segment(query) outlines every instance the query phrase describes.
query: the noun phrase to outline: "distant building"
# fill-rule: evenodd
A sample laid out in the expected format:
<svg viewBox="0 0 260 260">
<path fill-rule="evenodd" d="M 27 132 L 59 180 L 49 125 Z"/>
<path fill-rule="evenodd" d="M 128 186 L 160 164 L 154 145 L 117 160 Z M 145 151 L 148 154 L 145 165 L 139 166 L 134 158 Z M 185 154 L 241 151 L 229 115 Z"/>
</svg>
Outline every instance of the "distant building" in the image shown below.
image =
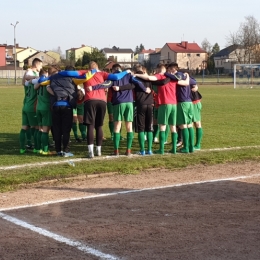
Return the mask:
<svg viewBox="0 0 260 260">
<path fill-rule="evenodd" d="M 151 49 L 147 50 L 145 50 L 145 49 L 141 51 L 138 55 L 138 61 L 141 65 L 142 63 L 143 65 L 144 61 L 148 61 L 150 58 L 150 54 L 155 52 L 156 51 Z"/>
<path fill-rule="evenodd" d="M 156 51 L 152 53 L 150 53 L 149 57 L 152 70 L 153 69 L 155 69 L 160 62 L 161 55 L 160 48 L 159 51 L 156 52 Z"/>
<path fill-rule="evenodd" d="M 128 48 L 125 49 L 114 46 L 111 48 L 104 48 L 102 51 L 104 54 L 107 60 L 111 59 L 112 60 L 119 63 L 122 62 L 129 62 L 129 63 L 133 61 L 134 57 L 134 53 L 132 49 Z"/>
<path fill-rule="evenodd" d="M 244 55 L 244 50 L 240 47 L 237 45 L 231 45 L 221 50 L 213 56 L 214 60 L 215 68 L 221 70 L 222 70 L 223 73 L 227 72 L 228 74 L 232 69 L 233 71 L 234 64 L 238 63 L 238 57 Z"/>
<path fill-rule="evenodd" d="M 28 66 L 28 67 L 32 65 L 32 61 L 36 58 L 40 59 L 42 61 L 43 65 L 44 66 L 57 63 L 56 59 L 55 59 L 49 55 L 44 52 L 40 51 L 41 52 L 37 52 L 30 56 L 24 60 L 24 65 Z"/>
<path fill-rule="evenodd" d="M 72 61 L 76 62 L 78 59 L 83 57 L 84 53 L 84 52 L 91 53 L 93 49 L 93 47 L 84 45 L 83 43 L 81 46 L 82 47 L 77 48 L 73 48 L 66 50 L 66 59 Z"/>
<path fill-rule="evenodd" d="M 50 56 L 55 59 L 55 62 L 58 63 L 61 61 L 61 57 L 59 53 L 54 51 L 45 51 L 45 55 L 46 54 Z"/>
<path fill-rule="evenodd" d="M 36 53 L 37 53 L 37 50 L 34 49 L 30 47 L 26 47 L 28 48 L 22 50 L 18 52 L 17 53 L 17 66 L 22 68 L 24 65 L 24 60 Z"/>
<path fill-rule="evenodd" d="M 6 66 L 6 46 L 4 45 L 0 45 L 0 66 Z"/>
<path fill-rule="evenodd" d="M 180 43 L 166 43 L 161 50 L 161 53 L 160 62 L 167 64 L 168 63 L 174 62 L 178 63 L 179 68 L 193 70 L 200 69 L 204 66 L 205 62 L 207 59 L 207 53 L 196 43 L 188 43 L 187 41 L 183 41 Z"/>
</svg>

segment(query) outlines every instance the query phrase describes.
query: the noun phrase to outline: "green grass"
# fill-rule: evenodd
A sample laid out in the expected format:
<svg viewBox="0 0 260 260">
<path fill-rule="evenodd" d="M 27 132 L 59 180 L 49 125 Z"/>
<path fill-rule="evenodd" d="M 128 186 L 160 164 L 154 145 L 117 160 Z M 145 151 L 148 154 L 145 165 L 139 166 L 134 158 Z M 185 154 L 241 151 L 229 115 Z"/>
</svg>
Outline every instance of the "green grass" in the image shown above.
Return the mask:
<svg viewBox="0 0 260 260">
<path fill-rule="evenodd" d="M 116 158 L 112 160 L 84 160 L 79 162 L 75 161 L 76 167 L 70 167 L 67 163 L 56 165 L 47 165 L 43 167 L 29 167 L 12 170 L 1 170 L 0 175 L 0 191 L 5 191 L 17 188 L 19 184 L 34 183 L 42 180 L 57 179 L 63 179 L 66 177 L 88 174 L 92 174 L 104 172 L 117 172 L 120 174 L 136 174 L 142 170 L 149 168 L 168 168 L 173 170 L 196 164 L 206 164 L 206 165 L 229 162 L 235 162 L 243 160 L 259 160 L 260 149 L 259 112 L 259 89 L 238 89 L 234 90 L 232 86 L 211 86 L 201 85 L 200 90 L 203 97 L 202 102 L 203 106 L 202 113 L 202 119 L 204 134 L 202 146 L 203 150 L 193 154 L 164 155 L 137 157 L 131 159 L 126 157 L 122 158 Z M 19 155 L 19 133 L 21 125 L 21 112 L 23 96 L 23 87 L 13 86 L 8 87 L 0 87 L 0 106 L 2 111 L 0 127 L 0 166 L 7 166 L 31 163 L 51 161 L 58 161 L 57 157 L 43 157 L 29 152 L 24 155 Z M 76 156 L 72 158 L 85 158 L 87 149 L 86 144 L 79 143 L 75 143 L 72 136 L 71 150 Z M 109 155 L 113 150 L 113 144 L 110 138 L 106 116 L 106 121 L 104 125 L 104 132 L 107 139 L 104 143 L 102 149 L 103 155 Z M 221 151 L 202 151 L 207 149 L 222 148 L 228 147 L 242 147 L 242 149 Z M 133 152 L 138 152 L 137 134 L 133 143 Z M 123 152 L 126 147 L 126 141 L 122 141 L 120 147 Z M 248 146 L 259 146 L 259 148 L 245 148 Z M 126 136 L 124 127 L 121 135 Z M 158 148 L 158 145 L 154 145 L 154 150 Z"/>
</svg>

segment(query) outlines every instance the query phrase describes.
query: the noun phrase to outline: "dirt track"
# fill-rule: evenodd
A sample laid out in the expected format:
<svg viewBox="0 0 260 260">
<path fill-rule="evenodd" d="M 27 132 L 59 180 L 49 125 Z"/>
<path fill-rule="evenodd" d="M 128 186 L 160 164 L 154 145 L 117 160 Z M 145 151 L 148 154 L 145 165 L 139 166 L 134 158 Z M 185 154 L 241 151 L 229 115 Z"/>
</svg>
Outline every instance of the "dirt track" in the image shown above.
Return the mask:
<svg viewBox="0 0 260 260">
<path fill-rule="evenodd" d="M 0 211 L 4 208 L 28 205 L 63 199 L 87 197 L 91 195 L 108 194 L 125 191 L 131 191 L 127 194 L 120 194 L 35 207 L 5 211 L 4 213 L 68 238 L 78 241 L 104 252 L 122 259 L 251 259 L 260 259 L 260 176 L 251 178 L 203 183 L 204 181 L 247 176 L 258 175 L 260 163 L 252 162 L 244 163 L 194 167 L 176 171 L 168 171 L 164 169 L 149 171 L 136 175 L 117 175 L 98 178 L 83 178 L 67 183 L 44 183 L 15 192 L 1 194 Z M 74 248 L 34 233 L 0 218 L 1 233 L 0 238 L 0 259 L 100 259 L 90 254 L 86 254 Z M 158 187 L 160 186 L 172 186 L 167 188 L 151 189 L 140 192 L 130 192 L 136 189 Z M 190 185 L 181 185 L 188 182 Z M 203 182 L 197 184 L 193 182 Z"/>
</svg>

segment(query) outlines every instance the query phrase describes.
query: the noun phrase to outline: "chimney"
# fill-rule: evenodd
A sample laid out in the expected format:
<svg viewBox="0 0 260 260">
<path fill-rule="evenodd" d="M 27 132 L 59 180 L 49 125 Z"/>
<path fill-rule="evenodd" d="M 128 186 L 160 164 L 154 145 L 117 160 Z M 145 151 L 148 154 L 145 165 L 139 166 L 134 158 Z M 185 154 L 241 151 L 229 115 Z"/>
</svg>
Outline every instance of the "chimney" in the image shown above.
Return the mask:
<svg viewBox="0 0 260 260">
<path fill-rule="evenodd" d="M 83 45 L 82 43 L 81 47 L 85 47 L 84 43 Z"/>
<path fill-rule="evenodd" d="M 182 41 L 181 44 L 185 49 L 187 49 L 188 43 L 187 41 Z"/>
<path fill-rule="evenodd" d="M 19 43 L 16 43 L 16 48 L 20 47 L 19 46 Z"/>
</svg>

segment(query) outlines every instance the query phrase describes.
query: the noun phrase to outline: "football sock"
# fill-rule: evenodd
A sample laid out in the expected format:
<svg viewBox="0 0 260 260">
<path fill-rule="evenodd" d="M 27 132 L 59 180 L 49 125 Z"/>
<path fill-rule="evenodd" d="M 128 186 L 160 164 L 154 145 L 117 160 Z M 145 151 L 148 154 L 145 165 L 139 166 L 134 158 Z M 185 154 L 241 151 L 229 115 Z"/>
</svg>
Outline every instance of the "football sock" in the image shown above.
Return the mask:
<svg viewBox="0 0 260 260">
<path fill-rule="evenodd" d="M 180 150 L 183 152 L 187 152 L 188 154 L 189 150 L 189 130 L 187 128 L 183 128 L 185 129 L 182 129 L 183 143 L 183 148 Z"/>
<path fill-rule="evenodd" d="M 140 151 L 144 151 L 145 150 L 144 145 L 145 147 L 145 137 L 144 132 L 139 132 L 138 135 L 138 140 L 140 148 Z"/>
<path fill-rule="evenodd" d="M 177 146 L 177 142 L 178 136 L 177 132 L 173 132 L 172 134 L 171 132 L 172 146 L 171 152 L 174 154 L 176 153 Z"/>
<path fill-rule="evenodd" d="M 34 134 L 34 149 L 36 150 L 40 150 L 40 148 L 38 144 L 38 134 L 39 130 L 37 129 L 35 129 Z"/>
<path fill-rule="evenodd" d="M 119 149 L 120 139 L 120 133 L 114 133 L 113 140 L 114 146 L 114 150 L 118 150 Z"/>
<path fill-rule="evenodd" d="M 147 147 L 148 151 L 152 151 L 153 137 L 153 132 L 147 132 Z"/>
<path fill-rule="evenodd" d="M 20 148 L 21 149 L 25 150 L 25 146 L 26 134 L 26 130 L 22 129 L 21 128 L 19 136 Z"/>
<path fill-rule="evenodd" d="M 194 152 L 194 129 L 195 128 L 191 127 L 189 129 L 188 127 L 189 135 L 189 152 Z"/>
<path fill-rule="evenodd" d="M 26 131 L 26 133 L 27 145 L 31 146 L 32 145 L 31 138 L 32 137 L 31 133 L 31 129 L 29 127 Z"/>
<path fill-rule="evenodd" d="M 127 149 L 131 149 L 132 145 L 133 137 L 133 132 L 127 132 Z"/>
<path fill-rule="evenodd" d="M 109 128 L 111 136 L 113 135 L 114 129 L 114 123 L 111 121 L 109 121 Z"/>
<path fill-rule="evenodd" d="M 203 129 L 201 128 L 196 128 L 196 142 L 195 146 L 196 148 L 200 148 L 201 144 L 201 142 L 203 134 Z"/>
<path fill-rule="evenodd" d="M 85 139 L 86 137 L 86 127 L 83 123 L 79 123 L 79 129 L 81 133 L 82 139 Z"/>
<path fill-rule="evenodd" d="M 43 149 L 41 149 L 45 152 L 48 152 L 49 148 L 48 143 L 49 145 L 49 134 L 47 132 L 43 132 L 41 136 L 41 141 Z"/>
<path fill-rule="evenodd" d="M 154 128 L 153 135 L 153 139 L 157 137 L 158 137 L 159 132 L 159 128 L 157 123 L 156 125 L 153 125 L 153 130 Z"/>
<path fill-rule="evenodd" d="M 78 138 L 77 129 L 77 123 L 75 122 L 73 122 L 72 127 L 73 133 L 76 140 Z"/>
<path fill-rule="evenodd" d="M 170 129 L 169 125 L 166 126 L 165 137 L 165 142 L 169 141 L 168 140 L 168 136 L 169 136 Z"/>
<path fill-rule="evenodd" d="M 42 143 L 41 139 L 42 135 L 42 131 L 38 131 L 37 138 L 37 144 L 39 148 L 39 150 L 42 149 Z"/>
<path fill-rule="evenodd" d="M 165 136 L 165 131 L 160 131 L 159 134 L 159 140 L 160 148 L 159 149 L 162 154 L 164 154 L 164 150 Z"/>
</svg>

